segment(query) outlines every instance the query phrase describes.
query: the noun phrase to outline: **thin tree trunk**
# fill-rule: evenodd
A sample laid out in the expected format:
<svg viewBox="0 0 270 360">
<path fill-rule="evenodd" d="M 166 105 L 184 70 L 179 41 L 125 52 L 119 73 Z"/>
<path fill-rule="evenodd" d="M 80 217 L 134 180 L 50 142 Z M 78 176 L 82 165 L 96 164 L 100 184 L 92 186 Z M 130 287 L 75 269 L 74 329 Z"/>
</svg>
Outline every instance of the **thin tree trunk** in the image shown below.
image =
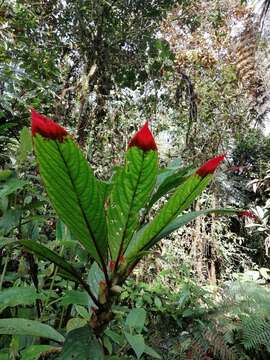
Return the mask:
<svg viewBox="0 0 270 360">
<path fill-rule="evenodd" d="M 217 285 L 216 269 L 217 249 L 217 245 L 215 233 L 216 228 L 215 223 L 215 214 L 212 215 L 211 228 L 211 234 L 209 246 L 208 259 L 208 275 L 209 283 L 214 286 Z M 216 208 L 216 195 L 214 191 L 213 193 L 212 204 L 212 208 Z"/>
<path fill-rule="evenodd" d="M 192 254 L 194 261 L 194 267 L 198 276 L 199 280 L 202 280 L 203 276 L 203 239 L 201 231 L 201 221 L 202 221 L 200 217 L 195 218 L 195 227 L 193 233 L 193 237 Z M 199 201 L 195 201 L 195 211 L 199 211 L 200 209 Z"/>
</svg>

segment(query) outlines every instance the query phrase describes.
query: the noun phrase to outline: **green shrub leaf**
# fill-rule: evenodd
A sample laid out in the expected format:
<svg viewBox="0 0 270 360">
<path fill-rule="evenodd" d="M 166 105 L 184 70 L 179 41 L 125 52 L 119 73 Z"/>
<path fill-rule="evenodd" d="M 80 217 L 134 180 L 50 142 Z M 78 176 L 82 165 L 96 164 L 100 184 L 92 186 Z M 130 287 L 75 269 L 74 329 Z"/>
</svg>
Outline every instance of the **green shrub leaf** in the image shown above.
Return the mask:
<svg viewBox="0 0 270 360">
<path fill-rule="evenodd" d="M 45 140 L 41 135 L 36 135 L 34 138 L 35 151 L 39 165 L 40 172 L 49 196 L 56 211 L 60 217 L 74 235 L 87 250 L 92 257 L 100 264 L 106 255 L 107 244 L 106 237 L 106 227 L 105 214 L 103 200 L 103 191 L 100 187 L 100 184 L 94 176 L 85 158 L 80 150 L 70 137 L 66 137 L 62 143 L 57 140 Z"/>
<path fill-rule="evenodd" d="M 26 335 L 47 338 L 59 342 L 63 342 L 64 338 L 61 334 L 54 329 L 48 325 L 38 322 L 40 321 L 29 320 L 21 318 L 10 318 L 6 319 L 0 319 L 0 334 L 13 335 Z"/>
<path fill-rule="evenodd" d="M 92 332 L 88 325 L 83 327 L 79 328 L 73 330 L 68 333 L 66 340 L 64 344 L 63 350 L 59 357 L 57 357 L 57 360 L 71 360 L 69 359 L 78 360 L 104 360 L 104 355 L 100 344 Z"/>
<path fill-rule="evenodd" d="M 128 342 L 136 354 L 138 360 L 144 352 L 145 350 L 145 344 L 143 336 L 139 334 L 140 335 L 133 335 L 127 332 L 124 332 L 126 338 Z"/>
<path fill-rule="evenodd" d="M 63 259 L 64 258 L 58 255 L 58 254 L 37 242 L 32 240 L 21 240 L 17 242 L 19 243 L 29 250 L 37 255 L 42 258 L 48 260 L 56 265 L 65 272 L 69 274 L 74 281 L 80 281 L 80 276 L 74 268 L 73 266 Z"/>
<path fill-rule="evenodd" d="M 189 212 L 183 215 L 179 216 L 166 226 L 152 241 L 148 246 L 148 248 L 152 247 L 152 246 L 163 238 L 164 238 L 169 235 L 174 231 L 190 222 L 200 216 L 214 214 L 218 215 L 231 216 L 236 214 L 241 211 L 240 210 L 226 209 L 208 209 L 204 210 L 196 211 Z"/>
<path fill-rule="evenodd" d="M 158 185 L 156 190 L 151 198 L 150 202 L 149 203 L 149 208 L 157 201 L 163 196 L 167 194 L 172 191 L 180 185 L 186 180 L 188 176 L 190 176 L 193 170 L 191 167 L 184 167 L 186 168 L 176 169 L 178 170 L 169 169 L 165 171 L 158 175 L 157 182 Z"/>
<path fill-rule="evenodd" d="M 73 305 L 77 305 L 88 306 L 89 302 L 89 295 L 85 292 L 84 292 L 77 290 L 68 290 L 63 297 L 62 296 L 61 303 L 64 305 L 68 305 L 72 304 Z"/>
<path fill-rule="evenodd" d="M 139 224 L 139 215 L 140 211 L 145 205 L 150 196 L 156 181 L 157 171 L 157 165 L 158 159 L 156 151 L 149 151 L 145 152 L 136 147 L 132 147 L 127 151 L 126 166 L 118 172 L 109 200 L 108 217 L 108 241 L 112 259 L 116 260 L 118 256 L 124 252 L 135 231 Z"/>
<path fill-rule="evenodd" d="M 146 311 L 142 308 L 133 308 L 129 313 L 126 320 L 125 325 L 130 329 L 134 329 L 138 331 L 139 332 L 141 332 L 144 326 L 146 318 Z"/>
<path fill-rule="evenodd" d="M 0 314 L 5 308 L 10 307 L 14 307 L 18 305 L 30 305 L 34 304 L 37 299 L 41 299 L 45 297 L 43 295 L 39 293 L 33 288 L 11 287 L 13 288 L 3 289 L 0 293 Z"/>
<path fill-rule="evenodd" d="M 206 187 L 212 178 L 212 174 L 204 177 L 194 174 L 187 179 L 183 184 L 179 186 L 167 202 L 150 223 L 145 226 L 140 232 L 139 236 L 134 236 L 125 254 L 127 261 L 131 261 L 138 256 L 139 253 L 149 248 L 149 244 L 152 244 L 153 241 L 169 224 L 197 198 Z"/>
</svg>

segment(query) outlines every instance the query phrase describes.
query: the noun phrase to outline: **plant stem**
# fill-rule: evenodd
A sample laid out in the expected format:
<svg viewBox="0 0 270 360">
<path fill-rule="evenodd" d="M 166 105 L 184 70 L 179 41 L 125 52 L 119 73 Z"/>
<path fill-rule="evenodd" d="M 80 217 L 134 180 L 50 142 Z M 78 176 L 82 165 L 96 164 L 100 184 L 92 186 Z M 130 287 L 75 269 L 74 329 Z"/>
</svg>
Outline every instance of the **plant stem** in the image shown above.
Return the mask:
<svg viewBox="0 0 270 360">
<path fill-rule="evenodd" d="M 62 310 L 59 324 L 58 329 L 61 329 L 64 315 L 65 308 L 66 307 L 62 306 Z"/>
<path fill-rule="evenodd" d="M 0 292 L 2 289 L 2 287 L 4 279 L 6 272 L 9 259 L 9 255 L 7 255 L 5 259 L 4 266 L 0 281 Z"/>
<path fill-rule="evenodd" d="M 53 289 L 53 288 L 55 281 L 56 276 L 58 272 L 58 266 L 55 266 L 55 268 L 52 280 L 50 284 L 49 290 L 49 294 Z M 60 250 L 59 255 L 62 256 L 64 249 L 64 247 L 63 244 Z M 48 296 L 45 301 L 44 308 L 46 308 L 48 304 L 49 300 Z"/>
</svg>

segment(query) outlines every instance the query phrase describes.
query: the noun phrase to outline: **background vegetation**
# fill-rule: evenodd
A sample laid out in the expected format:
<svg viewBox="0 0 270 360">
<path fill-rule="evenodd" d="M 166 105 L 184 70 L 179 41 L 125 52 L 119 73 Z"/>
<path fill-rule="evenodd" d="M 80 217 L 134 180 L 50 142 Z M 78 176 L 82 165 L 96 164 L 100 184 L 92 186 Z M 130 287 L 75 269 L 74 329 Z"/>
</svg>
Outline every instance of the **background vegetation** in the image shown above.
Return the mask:
<svg viewBox="0 0 270 360">
<path fill-rule="evenodd" d="M 269 85 L 269 64 L 266 59 L 269 45 L 269 22 L 267 12 L 262 23 L 261 8 L 249 7 L 247 3 L 236 0 L 186 1 L 167 0 L 135 1 L 121 0 L 39 1 L 3 0 L 0 4 L 0 303 L 0 359 L 34 360 L 59 358 L 58 347 L 62 340 L 45 328 L 28 331 L 28 323 L 18 322 L 17 318 L 37 320 L 64 334 L 76 329 L 73 359 L 87 359 L 76 354 L 76 347 L 81 350 L 83 341 L 80 330 L 90 320 L 91 308 L 83 293 L 70 282 L 60 277 L 58 268 L 14 245 L 14 240 L 23 239 L 38 240 L 70 261 L 80 270 L 87 268 L 90 260 L 85 252 L 55 215 L 40 180 L 32 150 L 32 141 L 29 130 L 29 109 L 34 108 L 58 121 L 73 134 L 100 180 L 108 180 L 120 164 L 130 136 L 148 119 L 158 144 L 160 163 L 174 169 L 181 165 L 197 166 L 218 153 L 227 152 L 226 161 L 214 181 L 200 199 L 193 204 L 193 210 L 226 206 L 251 209 L 257 219 L 208 216 L 199 219 L 171 235 L 136 269 L 132 278 L 126 285 L 114 310 L 115 316 L 102 340 L 109 359 L 155 358 L 174 359 L 267 359 L 270 353 L 269 268 L 270 229 L 269 224 L 269 183 L 270 179 L 269 104 L 267 93 Z M 1 320 L 12 317 L 15 321 L 8 333 Z M 68 351 L 58 359 L 70 359 Z"/>
</svg>

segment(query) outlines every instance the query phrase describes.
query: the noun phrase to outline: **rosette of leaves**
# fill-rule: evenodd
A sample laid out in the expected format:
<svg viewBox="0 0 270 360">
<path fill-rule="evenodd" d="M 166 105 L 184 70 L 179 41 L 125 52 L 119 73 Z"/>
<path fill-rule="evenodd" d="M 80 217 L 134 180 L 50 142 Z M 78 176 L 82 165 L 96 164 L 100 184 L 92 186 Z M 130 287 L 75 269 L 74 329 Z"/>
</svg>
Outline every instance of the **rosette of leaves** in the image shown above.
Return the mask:
<svg viewBox="0 0 270 360">
<path fill-rule="evenodd" d="M 82 152 L 70 134 L 59 124 L 32 110 L 32 133 L 34 149 L 43 183 L 49 198 L 58 216 L 67 226 L 75 238 L 88 253 L 93 262 L 87 278 L 75 268 L 75 266 L 39 242 L 28 240 L 20 240 L 20 244 L 41 258 L 51 261 L 60 269 L 60 274 L 80 285 L 88 294 L 93 311 L 89 326 L 97 337 L 101 336 L 109 322 L 113 317 L 112 308 L 115 298 L 122 290 L 121 286 L 143 256 L 147 254 L 155 244 L 175 230 L 199 216 L 211 213 L 232 215 L 237 211 L 230 209 L 211 209 L 184 213 L 207 186 L 212 179 L 214 171 L 224 159 L 224 155 L 217 156 L 195 171 L 190 172 L 190 167 L 178 169 L 159 169 L 157 147 L 147 122 L 130 141 L 125 157 L 125 165 L 118 169 L 111 182 L 103 182 L 97 179 Z M 167 196 L 168 200 L 162 208 L 156 213 L 151 221 L 146 221 L 151 206 L 163 196 Z"/>
</svg>

